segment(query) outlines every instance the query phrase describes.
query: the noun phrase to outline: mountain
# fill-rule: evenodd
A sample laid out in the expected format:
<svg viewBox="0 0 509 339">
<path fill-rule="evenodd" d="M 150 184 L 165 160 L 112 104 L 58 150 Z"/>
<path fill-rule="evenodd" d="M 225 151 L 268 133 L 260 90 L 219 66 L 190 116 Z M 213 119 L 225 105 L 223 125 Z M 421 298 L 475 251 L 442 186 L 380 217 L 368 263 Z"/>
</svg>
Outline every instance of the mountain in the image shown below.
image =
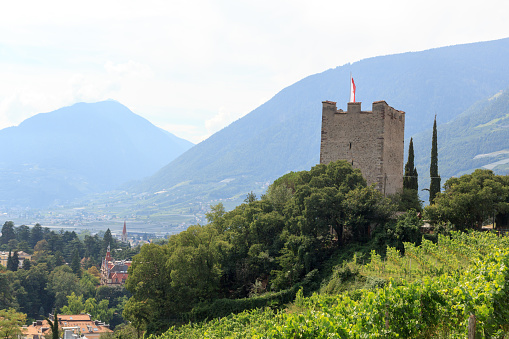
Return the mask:
<svg viewBox="0 0 509 339">
<path fill-rule="evenodd" d="M 494 170 L 498 174 L 509 174 L 509 112 L 509 87 L 486 99 L 478 101 L 453 120 L 437 127 L 439 164 L 439 171 L 443 184 L 448 178 L 469 173 L 478 168 L 485 168 Z M 429 175 L 432 129 L 417 134 L 414 138 L 415 162 L 419 175 L 419 184 L 421 189 L 429 186 Z"/>
<path fill-rule="evenodd" d="M 349 93 L 349 80 L 351 72 L 357 86 L 357 100 L 363 102 L 363 110 L 370 110 L 372 101 L 385 100 L 389 105 L 406 112 L 406 138 L 432 127 L 434 114 L 438 113 L 438 123 L 445 123 L 452 120 L 476 102 L 493 95 L 509 85 L 509 38 L 501 40 L 445 47 L 423 51 L 376 57 L 345 65 L 310 76 L 284 89 L 267 102 L 248 114 L 186 152 L 152 176 L 125 189 L 132 193 L 143 193 L 150 197 L 151 204 L 166 208 L 173 204 L 187 202 L 202 202 L 206 204 L 216 199 L 231 199 L 238 204 L 250 190 L 261 193 L 271 181 L 287 172 L 308 169 L 319 162 L 322 100 L 338 101 L 338 108 L 346 109 Z"/>
<path fill-rule="evenodd" d="M 80 103 L 51 112 L 38 114 L 24 121 L 19 126 L 0 129 L 0 206 L 40 207 L 82 196 L 88 193 L 110 190 L 130 180 L 139 179 L 152 174 L 166 164 L 193 146 L 190 142 L 179 138 L 153 125 L 145 119 L 135 114 L 122 104 L 112 100 L 94 103 Z"/>
</svg>

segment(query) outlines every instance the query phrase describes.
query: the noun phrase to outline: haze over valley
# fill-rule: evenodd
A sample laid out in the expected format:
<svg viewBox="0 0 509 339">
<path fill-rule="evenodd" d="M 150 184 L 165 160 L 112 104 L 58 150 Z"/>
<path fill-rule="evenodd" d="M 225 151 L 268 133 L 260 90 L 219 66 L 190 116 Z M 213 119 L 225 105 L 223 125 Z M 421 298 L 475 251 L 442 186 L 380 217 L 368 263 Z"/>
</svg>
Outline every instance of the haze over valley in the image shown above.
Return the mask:
<svg viewBox="0 0 509 339">
<path fill-rule="evenodd" d="M 116 101 L 81 103 L 29 118 L 18 126 L 0 130 L 1 160 L 0 205 L 6 219 L 29 224 L 37 222 L 63 227 L 89 228 L 120 227 L 125 218 L 134 229 L 152 232 L 175 233 L 194 223 L 205 223 L 204 215 L 211 205 L 221 201 L 229 209 L 241 203 L 251 191 L 260 197 L 274 179 L 291 171 L 307 170 L 318 163 L 322 100 L 338 101 L 338 108 L 345 108 L 349 93 L 348 82 L 350 73 L 354 74 L 357 87 L 357 100 L 362 102 L 363 109 L 369 110 L 373 101 L 384 100 L 390 105 L 406 112 L 405 140 L 415 139 L 416 161 L 422 187 L 429 184 L 426 178 L 432 122 L 436 113 L 439 126 L 439 169 L 443 180 L 486 166 L 499 174 L 507 174 L 508 150 L 504 142 L 507 136 L 509 69 L 506 61 L 509 56 L 509 39 L 492 41 L 438 48 L 430 50 L 369 58 L 309 76 L 282 90 L 271 99 L 243 117 L 196 145 L 163 131 Z"/>
</svg>

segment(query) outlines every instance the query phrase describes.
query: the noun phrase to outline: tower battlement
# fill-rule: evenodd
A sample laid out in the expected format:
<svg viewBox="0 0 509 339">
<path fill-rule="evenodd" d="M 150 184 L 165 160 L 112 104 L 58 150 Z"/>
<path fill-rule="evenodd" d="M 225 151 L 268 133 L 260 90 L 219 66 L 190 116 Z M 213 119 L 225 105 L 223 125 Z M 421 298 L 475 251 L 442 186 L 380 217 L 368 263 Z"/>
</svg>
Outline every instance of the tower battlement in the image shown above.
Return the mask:
<svg viewBox="0 0 509 339">
<path fill-rule="evenodd" d="M 403 184 L 404 136 L 405 112 L 393 108 L 384 101 L 373 102 L 371 111 L 362 111 L 360 102 L 348 102 L 347 110 L 337 109 L 336 102 L 328 101 L 322 101 L 322 119 L 320 163 L 324 164 L 341 159 L 350 162 L 354 168 L 360 169 L 369 186 L 374 183 L 376 188 L 385 195 L 394 194 L 402 190 Z"/>
</svg>

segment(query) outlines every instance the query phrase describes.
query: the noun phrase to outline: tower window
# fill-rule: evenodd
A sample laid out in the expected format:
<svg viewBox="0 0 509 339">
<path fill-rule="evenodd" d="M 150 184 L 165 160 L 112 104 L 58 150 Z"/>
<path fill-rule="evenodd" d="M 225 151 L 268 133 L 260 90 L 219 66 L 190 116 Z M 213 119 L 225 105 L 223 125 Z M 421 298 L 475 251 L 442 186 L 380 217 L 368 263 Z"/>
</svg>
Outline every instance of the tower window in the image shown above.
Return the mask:
<svg viewBox="0 0 509 339">
<path fill-rule="evenodd" d="M 352 147 L 352 143 L 350 141 L 349 145 L 349 149 L 353 148 Z"/>
</svg>

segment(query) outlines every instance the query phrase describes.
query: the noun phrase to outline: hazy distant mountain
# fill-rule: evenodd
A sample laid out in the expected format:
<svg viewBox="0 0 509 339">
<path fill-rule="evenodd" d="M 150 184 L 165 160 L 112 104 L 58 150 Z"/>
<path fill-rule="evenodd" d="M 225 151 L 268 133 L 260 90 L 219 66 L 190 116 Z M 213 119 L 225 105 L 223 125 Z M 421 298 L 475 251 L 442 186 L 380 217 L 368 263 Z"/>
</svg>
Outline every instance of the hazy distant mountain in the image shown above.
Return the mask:
<svg viewBox="0 0 509 339">
<path fill-rule="evenodd" d="M 81 196 L 86 193 L 109 190 L 129 180 L 139 179 L 152 174 L 166 164 L 193 146 L 190 142 L 179 138 L 153 125 L 148 121 L 132 112 L 126 107 L 114 100 L 95 103 L 80 103 L 51 112 L 36 115 L 22 122 L 19 126 L 6 128 L 0 131 L 0 206 L 44 206 Z"/>
<path fill-rule="evenodd" d="M 489 98 L 477 102 L 453 120 L 437 127 L 438 140 L 439 172 L 442 178 L 442 185 L 449 177 L 458 176 L 471 172 L 477 168 L 486 168 L 494 170 L 498 174 L 509 174 L 509 88 Z M 415 161 L 419 176 L 419 182 L 420 188 L 429 188 L 429 172 L 432 134 L 432 128 L 415 136 L 414 140 L 415 156 Z"/>
<path fill-rule="evenodd" d="M 338 101 L 338 108 L 345 109 L 349 96 L 349 77 L 352 72 L 357 86 L 357 101 L 363 101 L 363 110 L 370 110 L 372 101 L 385 100 L 389 105 L 406 112 L 406 138 L 432 127 L 433 117 L 437 112 L 439 124 L 453 119 L 477 101 L 493 95 L 509 85 L 509 39 L 495 41 L 484 42 L 440 48 L 424 51 L 377 57 L 338 67 L 306 78 L 284 89 L 267 102 L 250 113 L 189 150 L 151 177 L 129 188 L 131 192 L 159 193 L 156 199 L 162 205 L 168 205 L 170 201 L 208 201 L 219 198 L 242 197 L 249 191 L 261 192 L 265 185 L 286 172 L 307 169 L 319 162 L 321 117 L 321 101 L 326 100 Z"/>
</svg>

